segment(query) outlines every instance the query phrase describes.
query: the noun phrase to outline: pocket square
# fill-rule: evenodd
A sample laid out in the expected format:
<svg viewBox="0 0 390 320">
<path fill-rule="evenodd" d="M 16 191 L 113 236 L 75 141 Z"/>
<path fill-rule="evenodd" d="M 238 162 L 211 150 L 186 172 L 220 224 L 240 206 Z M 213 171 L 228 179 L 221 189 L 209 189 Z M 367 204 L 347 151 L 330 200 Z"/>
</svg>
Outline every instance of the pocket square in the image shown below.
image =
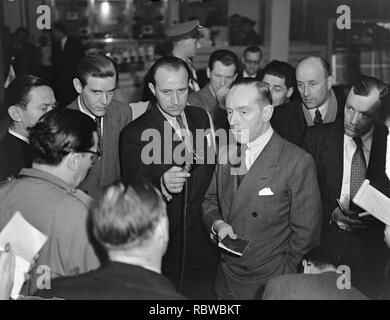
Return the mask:
<svg viewBox="0 0 390 320">
<path fill-rule="evenodd" d="M 263 188 L 263 189 L 259 191 L 258 195 L 261 196 L 265 196 L 274 195 L 274 194 L 271 189 L 267 187 L 268 188 Z"/>
</svg>

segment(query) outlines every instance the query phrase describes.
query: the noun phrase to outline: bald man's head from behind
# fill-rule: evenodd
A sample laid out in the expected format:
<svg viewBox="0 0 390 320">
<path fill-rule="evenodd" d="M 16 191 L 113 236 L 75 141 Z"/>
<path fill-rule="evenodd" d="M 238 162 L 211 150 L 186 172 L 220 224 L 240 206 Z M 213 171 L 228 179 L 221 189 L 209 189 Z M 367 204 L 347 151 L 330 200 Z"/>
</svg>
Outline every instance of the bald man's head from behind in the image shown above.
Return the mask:
<svg viewBox="0 0 390 320">
<path fill-rule="evenodd" d="M 308 109 L 313 109 L 321 107 L 329 98 L 331 93 L 331 89 L 334 82 L 334 78 L 331 74 L 330 65 L 326 60 L 320 57 L 312 56 L 303 58 L 297 65 L 296 70 L 296 77 L 298 89 L 303 102 Z"/>
</svg>

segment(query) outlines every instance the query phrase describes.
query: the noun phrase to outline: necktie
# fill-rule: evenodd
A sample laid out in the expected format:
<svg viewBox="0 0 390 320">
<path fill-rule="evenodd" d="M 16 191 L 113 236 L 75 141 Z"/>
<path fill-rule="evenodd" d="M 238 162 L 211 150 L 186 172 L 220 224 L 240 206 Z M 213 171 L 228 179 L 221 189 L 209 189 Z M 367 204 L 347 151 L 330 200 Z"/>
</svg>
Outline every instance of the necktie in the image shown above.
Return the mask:
<svg viewBox="0 0 390 320">
<path fill-rule="evenodd" d="M 248 149 L 246 143 L 245 145 L 241 145 L 241 146 L 239 149 L 239 156 L 241 159 L 241 165 L 240 167 L 241 171 L 239 175 L 237 175 L 238 181 L 238 186 L 239 186 L 245 177 L 247 173 L 247 169 L 246 162 L 247 153 Z"/>
<path fill-rule="evenodd" d="M 182 116 L 182 115 L 176 116 L 176 118 L 179 125 L 181 133 L 180 136 L 179 136 L 185 145 L 188 152 L 191 157 L 192 157 L 193 152 L 193 148 L 190 137 L 189 136 L 183 121 Z"/>
<path fill-rule="evenodd" d="M 321 111 L 320 113 L 319 109 L 316 109 L 315 113 L 314 124 L 315 125 L 322 124 L 323 120 L 322 119 Z"/>
<path fill-rule="evenodd" d="M 100 117 L 96 117 L 95 122 L 96 120 L 97 129 L 98 139 L 98 143 L 100 152 L 103 152 L 103 147 L 102 130 L 102 118 Z"/>
<path fill-rule="evenodd" d="M 362 139 L 359 137 L 352 138 L 355 142 L 357 147 L 355 153 L 353 154 L 351 167 L 350 188 L 350 210 L 358 212 L 362 209 L 356 205 L 352 201 L 353 197 L 354 197 L 365 179 L 366 171 L 366 161 L 364 156 Z"/>
</svg>

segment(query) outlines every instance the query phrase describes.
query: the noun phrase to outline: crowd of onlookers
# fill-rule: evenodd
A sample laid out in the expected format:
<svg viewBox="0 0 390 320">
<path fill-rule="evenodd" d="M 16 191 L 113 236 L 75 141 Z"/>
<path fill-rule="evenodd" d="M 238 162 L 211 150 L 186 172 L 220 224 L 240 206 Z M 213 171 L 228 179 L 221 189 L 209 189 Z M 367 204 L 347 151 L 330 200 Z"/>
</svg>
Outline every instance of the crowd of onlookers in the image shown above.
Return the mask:
<svg viewBox="0 0 390 320">
<path fill-rule="evenodd" d="M 258 46 L 246 47 L 241 58 L 228 49 L 215 50 L 210 56 L 204 84 L 193 64 L 200 32 L 196 20 L 174 26 L 166 31 L 172 45 L 171 52 L 154 63 L 145 78 L 145 109 L 136 120 L 131 105 L 113 98 L 119 77 L 115 63 L 103 54 L 84 55 L 81 43 L 68 35 L 62 22 L 55 23 L 51 36 L 54 42 L 51 68 L 38 75 L 29 62 L 17 63 L 17 52 L 33 57 L 33 50 L 26 41 L 26 30 L 19 29 L 13 55 L 16 77 L 6 85 L 2 111 L 5 115 L 0 121 L 0 231 L 4 228 L 15 212 L 20 212 L 28 222 L 48 237 L 23 286 L 20 297 L 77 299 L 390 299 L 390 228 L 355 204 L 353 199 L 365 179 L 386 196 L 390 196 L 390 156 L 388 86 L 383 80 L 361 74 L 353 84 L 336 87 L 329 63 L 321 56 L 305 56 L 293 67 L 287 62 L 272 60 L 262 68 L 263 52 Z M 9 299 L 15 267 L 15 257 L 11 242 L 0 254 L 0 298 Z M 51 281 L 49 286 L 42 285 L 37 270 L 40 265 L 48 266 Z"/>
</svg>

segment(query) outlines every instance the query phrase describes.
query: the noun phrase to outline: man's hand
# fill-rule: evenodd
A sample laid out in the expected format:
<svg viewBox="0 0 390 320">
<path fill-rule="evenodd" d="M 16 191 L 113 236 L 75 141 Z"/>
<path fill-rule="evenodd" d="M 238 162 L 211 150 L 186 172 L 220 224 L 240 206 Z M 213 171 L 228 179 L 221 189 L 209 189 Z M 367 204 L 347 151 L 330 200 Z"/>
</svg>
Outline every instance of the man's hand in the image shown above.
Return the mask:
<svg viewBox="0 0 390 320">
<path fill-rule="evenodd" d="M 227 235 L 232 239 L 236 239 L 237 238 L 237 234 L 234 232 L 232 227 L 228 224 L 222 220 L 218 220 L 213 223 L 212 228 L 217 235 L 219 239 L 220 240 L 224 239 Z"/>
<path fill-rule="evenodd" d="M 220 88 L 219 88 L 216 93 L 216 97 L 218 102 L 218 104 L 221 108 L 225 109 L 225 99 L 227 94 L 230 89 L 229 87 L 224 86 Z"/>
<path fill-rule="evenodd" d="M 174 166 L 163 174 L 163 179 L 164 185 L 169 192 L 172 193 L 181 193 L 183 189 L 186 179 L 190 177 L 190 173 L 183 171 L 181 167 Z"/>
<path fill-rule="evenodd" d="M 367 227 L 360 220 L 358 216 L 358 213 L 345 209 L 344 210 L 344 214 L 339 207 L 336 207 L 333 211 L 331 216 L 333 221 L 334 222 L 335 222 L 339 229 L 345 231 L 349 231 L 361 229 L 365 229 Z"/>
<path fill-rule="evenodd" d="M 15 268 L 15 256 L 11 249 L 10 243 L 6 243 L 5 250 L 0 252 L 0 300 L 8 300 L 10 297 L 13 284 Z"/>
</svg>

